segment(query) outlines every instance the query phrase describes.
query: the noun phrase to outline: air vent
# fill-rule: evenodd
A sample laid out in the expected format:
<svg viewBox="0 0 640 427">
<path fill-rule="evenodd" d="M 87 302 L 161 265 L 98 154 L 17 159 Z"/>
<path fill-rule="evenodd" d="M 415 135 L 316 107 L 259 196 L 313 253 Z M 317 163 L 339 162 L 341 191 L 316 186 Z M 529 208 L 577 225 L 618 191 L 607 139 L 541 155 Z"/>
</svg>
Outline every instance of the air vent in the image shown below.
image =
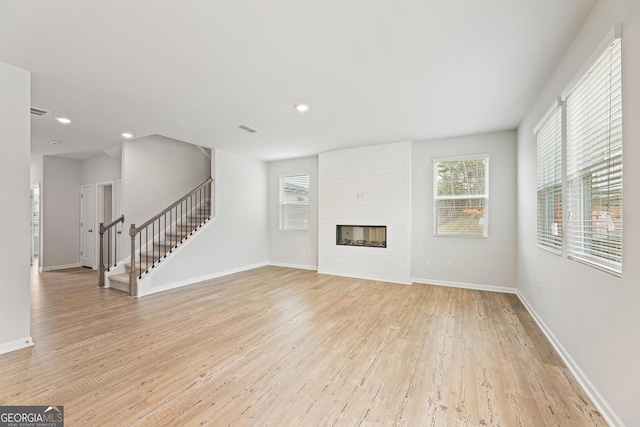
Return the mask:
<svg viewBox="0 0 640 427">
<path fill-rule="evenodd" d="M 258 131 L 258 130 L 249 126 L 245 125 L 240 125 L 239 128 L 244 130 L 250 133 L 257 133 Z"/>
<path fill-rule="evenodd" d="M 48 113 L 48 111 L 40 109 L 33 107 L 30 108 L 30 113 L 39 117 L 44 115 Z"/>
</svg>

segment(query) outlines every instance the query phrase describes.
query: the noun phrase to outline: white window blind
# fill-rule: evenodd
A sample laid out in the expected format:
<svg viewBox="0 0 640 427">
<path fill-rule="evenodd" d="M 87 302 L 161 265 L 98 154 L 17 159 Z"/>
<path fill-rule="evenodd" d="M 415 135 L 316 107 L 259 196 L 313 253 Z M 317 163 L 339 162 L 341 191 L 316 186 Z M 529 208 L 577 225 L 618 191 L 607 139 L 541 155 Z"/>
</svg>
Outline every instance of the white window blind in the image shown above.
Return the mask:
<svg viewBox="0 0 640 427">
<path fill-rule="evenodd" d="M 566 96 L 567 120 L 567 252 L 569 257 L 620 276 L 622 272 L 622 102 L 621 73 L 621 40 L 616 38 Z"/>
<path fill-rule="evenodd" d="M 537 148 L 537 243 L 539 247 L 558 254 L 562 254 L 562 113 L 562 106 L 555 106 L 536 130 Z"/>
<path fill-rule="evenodd" d="M 480 155 L 461 158 L 447 159 L 434 159 L 434 227 L 436 236 L 488 237 L 488 175 L 489 155 Z"/>
<path fill-rule="evenodd" d="M 309 174 L 302 175 L 280 176 L 280 231 L 307 231 L 309 226 Z"/>
</svg>

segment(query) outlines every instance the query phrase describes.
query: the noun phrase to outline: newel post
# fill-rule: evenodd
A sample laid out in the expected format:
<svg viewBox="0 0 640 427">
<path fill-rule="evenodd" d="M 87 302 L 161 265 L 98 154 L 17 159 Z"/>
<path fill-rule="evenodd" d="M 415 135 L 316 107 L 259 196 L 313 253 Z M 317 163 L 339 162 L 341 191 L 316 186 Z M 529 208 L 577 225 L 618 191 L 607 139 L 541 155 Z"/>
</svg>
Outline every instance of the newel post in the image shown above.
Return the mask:
<svg viewBox="0 0 640 427">
<path fill-rule="evenodd" d="M 105 267 L 103 258 L 104 242 L 104 234 L 106 230 L 104 223 L 100 223 L 99 226 L 99 270 L 98 274 L 99 276 L 98 287 L 105 287 Z"/>
<path fill-rule="evenodd" d="M 132 297 L 137 295 L 137 285 L 135 251 L 135 237 L 137 234 L 137 229 L 134 223 L 130 225 L 129 234 L 131 238 L 131 253 L 130 262 L 129 285 L 129 295 Z"/>
</svg>

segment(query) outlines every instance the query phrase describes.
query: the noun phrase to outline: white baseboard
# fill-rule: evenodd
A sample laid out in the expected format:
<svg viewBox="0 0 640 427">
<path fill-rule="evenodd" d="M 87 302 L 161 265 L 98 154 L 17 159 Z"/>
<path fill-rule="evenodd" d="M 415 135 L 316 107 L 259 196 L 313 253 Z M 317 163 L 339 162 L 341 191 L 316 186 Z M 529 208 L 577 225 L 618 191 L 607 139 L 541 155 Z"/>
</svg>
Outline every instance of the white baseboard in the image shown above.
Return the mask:
<svg viewBox="0 0 640 427">
<path fill-rule="evenodd" d="M 61 270 L 64 269 L 75 268 L 82 267 L 81 263 L 78 263 L 74 264 L 60 265 L 56 266 L 40 267 L 39 272 L 47 271 Z"/>
<path fill-rule="evenodd" d="M 260 263 L 227 270 L 203 276 L 192 278 L 185 280 L 171 283 L 156 287 L 150 286 L 152 287 L 145 292 L 138 295 L 140 297 L 149 295 L 168 290 L 186 286 L 221 277 L 245 271 L 269 265 L 265 261 L 264 263 Z"/>
<path fill-rule="evenodd" d="M 609 425 L 613 427 L 626 427 L 622 421 L 592 383 L 540 317 L 526 299 L 519 289 L 515 288 L 483 285 L 414 278 L 413 281 L 416 283 L 428 284 L 478 290 L 516 294 L 534 320 L 576 379 L 581 387 L 594 404 L 602 416 Z"/>
<path fill-rule="evenodd" d="M 317 266 L 307 265 L 295 264 L 285 263 L 273 262 L 269 262 L 268 265 L 273 266 L 291 268 L 309 270 L 317 271 L 318 267 Z"/>
<path fill-rule="evenodd" d="M 413 283 L 427 284 L 450 287 L 478 290 L 504 293 L 517 294 L 518 292 L 517 288 L 497 286 L 465 283 L 446 281 L 426 279 L 422 278 L 413 278 Z"/>
<path fill-rule="evenodd" d="M 566 350 L 529 303 L 522 293 L 518 290 L 516 293 L 518 297 L 561 358 L 600 413 L 608 424 L 613 427 L 625 427 L 624 423 L 617 415 L 608 403 L 591 382 L 583 371 Z"/>
<path fill-rule="evenodd" d="M 0 354 L 2 354 L 29 347 L 34 345 L 31 335 L 27 337 L 23 338 L 13 341 L 5 343 L 0 344 Z"/>
</svg>

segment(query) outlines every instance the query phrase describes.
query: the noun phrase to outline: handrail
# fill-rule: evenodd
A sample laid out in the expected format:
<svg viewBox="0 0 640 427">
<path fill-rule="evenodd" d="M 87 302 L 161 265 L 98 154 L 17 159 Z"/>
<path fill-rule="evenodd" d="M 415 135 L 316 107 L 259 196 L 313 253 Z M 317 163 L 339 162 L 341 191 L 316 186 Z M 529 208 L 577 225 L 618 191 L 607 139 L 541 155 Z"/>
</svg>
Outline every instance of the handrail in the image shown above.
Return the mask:
<svg viewBox="0 0 640 427">
<path fill-rule="evenodd" d="M 121 215 L 120 217 L 114 220 L 110 223 L 106 225 L 104 225 L 104 229 L 106 230 L 113 227 L 114 226 L 119 223 L 124 222 L 125 217 L 123 216 L 125 215 Z M 104 223 L 100 223 L 101 225 Z"/>
<path fill-rule="evenodd" d="M 180 244 L 212 217 L 212 205 L 211 201 L 213 186 L 213 180 L 210 176 L 201 184 L 141 225 L 130 224 L 129 233 L 131 240 L 131 261 L 129 271 L 129 296 L 138 296 L 138 286 L 137 281 L 159 263 Z"/>
<path fill-rule="evenodd" d="M 149 220 L 136 228 L 138 233 L 158 219 L 167 213 L 172 209 L 177 206 L 193 194 L 206 185 L 213 181 L 210 176 L 207 180 L 191 191 L 182 197 L 158 214 L 157 214 Z"/>
<path fill-rule="evenodd" d="M 109 230 L 119 223 L 123 223 L 125 219 L 124 215 L 122 215 L 105 226 L 103 222 L 99 224 L 99 256 L 98 287 L 105 287 L 105 276 L 104 253 L 104 234 Z M 107 236 L 108 244 L 108 260 L 109 270 L 111 267 L 111 232 Z M 114 238 L 115 242 L 114 247 L 114 267 L 117 262 L 117 234 Z"/>
</svg>

